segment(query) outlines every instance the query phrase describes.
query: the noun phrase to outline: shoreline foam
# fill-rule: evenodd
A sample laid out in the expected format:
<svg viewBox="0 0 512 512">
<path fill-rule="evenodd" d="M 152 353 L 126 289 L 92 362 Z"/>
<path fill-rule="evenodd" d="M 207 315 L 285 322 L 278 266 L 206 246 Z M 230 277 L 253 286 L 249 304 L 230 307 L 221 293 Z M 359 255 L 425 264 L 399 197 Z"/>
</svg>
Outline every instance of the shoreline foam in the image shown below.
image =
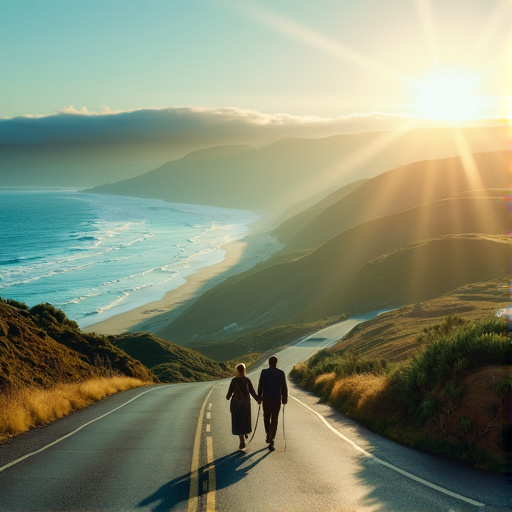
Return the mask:
<svg viewBox="0 0 512 512">
<path fill-rule="evenodd" d="M 135 308 L 82 328 L 82 332 L 93 332 L 107 335 L 111 335 L 143 331 L 155 334 L 166 326 L 187 306 L 202 293 L 211 288 L 228 277 L 242 272 L 267 259 L 282 247 L 275 237 L 265 232 L 249 232 L 245 237 L 239 240 L 225 244 L 221 247 L 225 252 L 224 258 L 221 262 L 202 268 L 198 272 L 188 276 L 185 283 L 174 289 L 167 292 L 163 298 Z"/>
</svg>

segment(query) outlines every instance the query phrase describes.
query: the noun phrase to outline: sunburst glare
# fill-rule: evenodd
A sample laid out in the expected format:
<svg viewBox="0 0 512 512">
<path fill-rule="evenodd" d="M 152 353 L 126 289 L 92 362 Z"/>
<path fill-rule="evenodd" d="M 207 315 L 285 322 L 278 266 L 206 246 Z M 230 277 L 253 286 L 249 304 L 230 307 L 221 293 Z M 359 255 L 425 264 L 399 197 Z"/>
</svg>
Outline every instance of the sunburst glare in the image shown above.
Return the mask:
<svg viewBox="0 0 512 512">
<path fill-rule="evenodd" d="M 429 76 L 418 84 L 416 103 L 418 113 L 421 117 L 430 119 L 456 121 L 477 119 L 483 115 L 483 101 L 476 91 L 477 84 L 475 78 L 459 71 L 440 71 Z"/>
</svg>

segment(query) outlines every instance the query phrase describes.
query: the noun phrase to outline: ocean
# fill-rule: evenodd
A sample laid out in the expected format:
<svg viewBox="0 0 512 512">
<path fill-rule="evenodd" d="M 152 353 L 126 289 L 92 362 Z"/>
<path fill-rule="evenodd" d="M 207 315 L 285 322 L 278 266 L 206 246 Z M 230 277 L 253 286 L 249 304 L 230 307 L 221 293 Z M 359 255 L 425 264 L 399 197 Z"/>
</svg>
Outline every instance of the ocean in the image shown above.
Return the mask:
<svg viewBox="0 0 512 512">
<path fill-rule="evenodd" d="M 0 297 L 24 302 L 31 307 L 40 303 L 49 303 L 62 310 L 82 328 L 163 297 L 166 292 L 176 288 L 185 282 L 186 277 L 223 260 L 225 254 L 222 245 L 244 238 L 251 224 L 260 218 L 252 212 L 207 206 L 171 203 L 158 200 L 91 194 L 73 190 L 19 189 L 0 189 Z"/>
</svg>

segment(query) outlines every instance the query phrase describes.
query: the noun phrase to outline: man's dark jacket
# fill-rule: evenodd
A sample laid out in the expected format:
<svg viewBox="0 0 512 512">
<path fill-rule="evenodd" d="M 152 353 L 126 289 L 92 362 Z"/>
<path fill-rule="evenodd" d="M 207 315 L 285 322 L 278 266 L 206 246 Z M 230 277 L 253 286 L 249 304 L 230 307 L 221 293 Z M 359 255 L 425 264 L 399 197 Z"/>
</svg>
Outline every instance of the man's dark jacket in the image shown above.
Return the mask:
<svg viewBox="0 0 512 512">
<path fill-rule="evenodd" d="M 263 398 L 264 401 L 268 400 L 279 401 L 286 405 L 288 398 L 288 391 L 285 373 L 280 369 L 274 367 L 270 367 L 262 370 L 260 376 L 258 386 L 258 395 Z"/>
</svg>

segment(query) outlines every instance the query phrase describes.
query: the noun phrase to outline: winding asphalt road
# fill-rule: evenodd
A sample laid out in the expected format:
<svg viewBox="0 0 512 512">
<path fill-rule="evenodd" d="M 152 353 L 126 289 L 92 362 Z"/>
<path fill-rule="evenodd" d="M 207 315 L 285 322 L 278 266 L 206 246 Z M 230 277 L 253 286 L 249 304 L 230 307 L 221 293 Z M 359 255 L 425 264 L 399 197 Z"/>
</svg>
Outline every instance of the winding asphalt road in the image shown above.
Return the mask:
<svg viewBox="0 0 512 512">
<path fill-rule="evenodd" d="M 52 424 L 20 436 L 0 446 L 0 511 L 167 511 L 171 510 L 266 511 L 503 511 L 512 509 L 512 485 L 509 479 L 469 468 L 400 446 L 371 432 L 320 402 L 317 398 L 290 385 L 291 398 L 284 410 L 274 452 L 266 450 L 262 417 L 253 401 L 253 425 L 258 416 L 257 431 L 246 452 L 238 451 L 238 438 L 230 433 L 229 403 L 225 398 L 229 380 L 215 382 L 153 386 L 120 393 Z M 333 343 L 362 319 L 350 320 L 323 330 L 280 352 L 279 367 L 288 372 L 297 361 L 306 359 L 319 349 Z M 256 386 L 259 370 L 249 375 Z"/>
</svg>

